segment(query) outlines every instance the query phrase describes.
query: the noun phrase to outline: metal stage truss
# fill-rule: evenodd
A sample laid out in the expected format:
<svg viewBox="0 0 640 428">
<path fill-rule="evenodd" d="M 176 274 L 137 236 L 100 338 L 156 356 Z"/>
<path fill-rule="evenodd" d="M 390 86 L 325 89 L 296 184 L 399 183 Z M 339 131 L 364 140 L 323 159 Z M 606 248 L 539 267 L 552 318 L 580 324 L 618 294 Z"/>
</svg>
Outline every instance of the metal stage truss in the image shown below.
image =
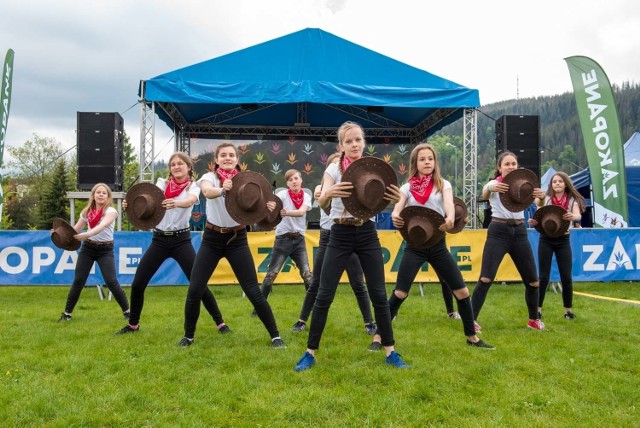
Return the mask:
<svg viewBox="0 0 640 428">
<path fill-rule="evenodd" d="M 193 123 L 188 123 L 173 103 L 153 102 L 141 99 L 140 177 L 142 182 L 153 182 L 154 172 L 155 117 L 157 107 L 172 119 L 174 126 L 175 150 L 190 153 L 192 136 L 227 139 L 254 139 L 259 140 L 270 137 L 310 137 L 322 139 L 333 138 L 338 128 L 310 126 L 307 119 L 307 103 L 297 103 L 296 122 L 291 126 L 256 126 L 224 125 L 232 119 L 247 115 L 261 109 L 267 109 L 275 104 L 259 104 L 241 105 L 220 113 L 203 118 Z M 348 113 L 355 118 L 378 126 L 367 127 L 367 139 L 390 138 L 397 140 L 403 140 L 412 145 L 427 141 L 428 130 L 443 121 L 456 112 L 457 108 L 439 108 L 413 128 L 406 128 L 402 124 L 362 107 L 349 105 L 335 105 L 323 104 L 328 107 Z M 469 223 L 467 227 L 476 228 L 477 172 L 477 109 L 464 109 L 463 120 L 464 143 L 463 152 L 463 199 L 469 209 Z"/>
</svg>

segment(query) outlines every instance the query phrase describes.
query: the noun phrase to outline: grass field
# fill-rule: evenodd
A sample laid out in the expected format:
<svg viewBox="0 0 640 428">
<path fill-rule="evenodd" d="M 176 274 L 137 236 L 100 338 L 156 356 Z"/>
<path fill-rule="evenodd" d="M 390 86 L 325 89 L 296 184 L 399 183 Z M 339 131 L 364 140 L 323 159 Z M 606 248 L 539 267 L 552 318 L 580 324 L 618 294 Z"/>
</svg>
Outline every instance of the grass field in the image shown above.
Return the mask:
<svg viewBox="0 0 640 428">
<path fill-rule="evenodd" d="M 292 368 L 304 352 L 308 332 L 293 334 L 289 329 L 296 320 L 304 295 L 302 286 L 277 286 L 270 298 L 287 350 L 271 349 L 268 334 L 258 319 L 249 317 L 252 308 L 237 286 L 213 288 L 232 335 L 218 335 L 208 314 L 202 311 L 194 345 L 186 349 L 175 346 L 182 336 L 183 310 L 186 287 L 148 287 L 140 332 L 120 337 L 113 334 L 125 324 L 115 301 L 99 300 L 95 287 L 85 289 L 70 322 L 56 323 L 66 299 L 68 287 L 0 287 L 0 350 L 0 426 L 115 426 L 288 426 L 403 427 L 407 426 L 514 427 L 640 427 L 638 398 L 640 391 L 640 306 L 575 296 L 576 321 L 563 320 L 561 296 L 550 291 L 545 302 L 544 320 L 548 328 L 542 332 L 527 329 L 523 285 L 493 285 L 479 320 L 483 328 L 482 339 L 498 347 L 495 352 L 466 347 L 460 321 L 447 319 L 438 285 L 426 285 L 424 298 L 415 286 L 394 324 L 396 347 L 412 370 L 397 370 L 384 365 L 384 353 L 366 351 L 371 337 L 366 334 L 349 286 L 341 286 L 331 311 L 314 369 L 296 374 Z M 640 301 L 640 283 L 579 283 L 575 291 Z"/>
</svg>

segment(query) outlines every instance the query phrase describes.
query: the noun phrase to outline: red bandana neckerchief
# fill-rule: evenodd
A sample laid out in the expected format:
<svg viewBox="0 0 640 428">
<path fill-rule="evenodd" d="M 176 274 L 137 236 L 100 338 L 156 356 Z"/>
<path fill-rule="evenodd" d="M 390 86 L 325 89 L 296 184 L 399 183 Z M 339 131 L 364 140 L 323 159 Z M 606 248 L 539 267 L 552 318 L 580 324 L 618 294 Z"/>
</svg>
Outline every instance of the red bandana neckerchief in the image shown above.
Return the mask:
<svg viewBox="0 0 640 428">
<path fill-rule="evenodd" d="M 498 176 L 494 179 L 499 183 L 501 183 L 503 180 L 503 176 L 501 175 Z"/>
<path fill-rule="evenodd" d="M 217 168 L 216 171 L 217 174 L 220 179 L 221 185 L 223 184 L 226 179 L 232 179 L 238 172 L 238 170 L 234 168 L 234 169 L 228 172 L 224 170 L 221 168 Z"/>
<path fill-rule="evenodd" d="M 304 199 L 304 192 L 305 191 L 301 190 L 296 194 L 295 195 L 291 189 L 290 190 L 289 188 L 288 193 L 296 209 L 298 209 L 302 206 Z"/>
<path fill-rule="evenodd" d="M 410 186 L 410 191 L 416 201 L 423 205 L 427 202 L 433 189 L 434 185 L 434 180 L 432 180 L 432 174 L 420 178 L 416 176 L 410 178 L 409 182 Z"/>
<path fill-rule="evenodd" d="M 565 191 L 560 199 L 556 198 L 555 194 L 552 196 L 551 201 L 553 205 L 555 205 L 563 207 L 564 209 L 568 211 L 569 200 L 568 195 Z"/>
<path fill-rule="evenodd" d="M 103 210 L 102 208 L 98 210 L 94 209 L 90 209 L 87 214 L 87 218 L 90 228 L 94 228 L 95 227 L 99 224 L 100 220 L 102 217 Z"/>
<path fill-rule="evenodd" d="M 174 177 L 170 177 L 168 181 L 164 192 L 167 199 L 174 198 L 182 193 L 183 190 L 187 187 L 190 182 L 188 179 L 181 183 L 177 182 Z"/>
<path fill-rule="evenodd" d="M 350 165 L 353 162 L 345 155 L 344 154 L 342 161 L 342 172 L 346 171 L 346 170 Z"/>
</svg>

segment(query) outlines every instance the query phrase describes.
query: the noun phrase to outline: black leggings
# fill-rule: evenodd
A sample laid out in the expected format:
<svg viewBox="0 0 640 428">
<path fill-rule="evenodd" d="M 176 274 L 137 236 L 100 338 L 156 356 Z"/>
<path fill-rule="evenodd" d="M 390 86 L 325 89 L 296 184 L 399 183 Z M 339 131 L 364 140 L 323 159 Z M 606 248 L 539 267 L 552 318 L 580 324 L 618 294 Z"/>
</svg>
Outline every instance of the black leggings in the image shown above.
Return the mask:
<svg viewBox="0 0 640 428">
<path fill-rule="evenodd" d="M 236 237 L 232 240 L 233 234 L 229 233 L 221 233 L 206 229 L 203 234 L 201 245 L 196 256 L 191 275 L 189 288 L 185 304 L 185 319 L 184 326 L 186 338 L 194 338 L 198 318 L 200 313 L 200 303 L 209 280 L 219 262 L 223 257 L 227 259 L 242 289 L 249 300 L 253 305 L 259 318 L 263 323 L 272 338 L 278 337 L 279 333 L 271 308 L 259 286 L 253 257 L 249 248 L 247 238 L 247 233 L 245 229 L 238 231 Z"/>
<path fill-rule="evenodd" d="M 572 308 L 573 289 L 572 284 L 572 251 L 570 243 L 570 236 L 568 234 L 555 238 L 540 236 L 538 252 L 540 284 L 539 299 L 539 307 L 543 307 L 545 296 L 549 282 L 550 273 L 553 254 L 555 254 L 558 268 L 562 285 L 562 295 L 564 308 Z"/>
<path fill-rule="evenodd" d="M 320 284 L 313 310 L 307 346 L 310 349 L 315 350 L 319 348 L 320 341 L 327 319 L 329 309 L 333 301 L 339 281 L 352 254 L 355 253 L 358 257 L 363 270 L 378 329 L 383 346 L 393 346 L 394 342 L 388 301 L 386 293 L 384 267 L 380 242 L 375 227 L 375 222 L 367 221 L 361 226 L 334 224 L 331 229 L 330 239 L 325 255 L 320 278 Z"/>
<path fill-rule="evenodd" d="M 94 244 L 88 241 L 84 241 L 78 255 L 73 282 L 68 294 L 65 310 L 65 312 L 71 314 L 75 307 L 89 275 L 94 262 L 97 262 L 107 287 L 114 297 L 123 312 L 129 311 L 129 304 L 125 293 L 117 279 L 114 254 L 114 244 Z"/>
<path fill-rule="evenodd" d="M 131 306 L 130 325 L 138 325 L 144 304 L 144 293 L 150 281 L 165 260 L 172 258 L 176 261 L 187 278 L 190 279 L 192 269 L 196 254 L 191 241 L 190 233 L 186 232 L 179 235 L 167 236 L 155 234 L 148 249 L 144 254 L 137 268 L 131 287 Z M 208 286 L 204 291 L 202 302 L 214 321 L 218 325 L 224 322 L 216 301 Z"/>
<path fill-rule="evenodd" d="M 308 289 L 306 292 L 299 318 L 301 320 L 307 321 L 313 308 L 319 288 L 320 276 L 327 246 L 330 238 L 330 230 L 321 229 L 318 249 L 315 255 L 312 276 Z M 359 259 L 355 254 L 351 254 L 348 262 L 346 268 L 347 275 L 358 304 L 364 323 L 369 323 L 373 321 L 369 296 L 364 280 L 362 268 Z"/>
<path fill-rule="evenodd" d="M 525 286 L 525 297 L 530 319 L 537 319 L 537 309 L 539 294 L 538 287 L 530 284 L 538 282 L 536 267 L 533 252 L 528 237 L 528 233 L 524 224 L 518 225 L 511 225 L 492 221 L 488 227 L 487 238 L 483 251 L 481 273 L 480 278 L 488 278 L 490 282 L 486 283 L 479 279 L 473 292 L 472 303 L 474 315 L 477 319 L 482 308 L 490 287 L 494 279 L 500 264 L 506 254 L 510 255 L 518 271 Z"/>
</svg>

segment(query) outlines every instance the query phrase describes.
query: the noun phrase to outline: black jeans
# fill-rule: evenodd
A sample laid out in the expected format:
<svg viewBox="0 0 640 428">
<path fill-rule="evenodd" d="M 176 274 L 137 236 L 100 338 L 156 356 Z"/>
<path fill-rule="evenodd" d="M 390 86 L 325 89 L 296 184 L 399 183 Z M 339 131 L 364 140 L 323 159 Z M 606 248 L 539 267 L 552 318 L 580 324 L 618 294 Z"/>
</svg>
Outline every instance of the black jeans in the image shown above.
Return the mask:
<svg viewBox="0 0 640 428">
<path fill-rule="evenodd" d="M 327 246 L 329 242 L 331 231 L 326 229 L 321 229 L 318 249 L 315 255 L 314 262 L 314 267 L 308 290 L 306 292 L 299 318 L 301 320 L 307 321 L 313 308 L 317 296 L 322 268 Z M 365 282 L 361 265 L 357 256 L 354 252 L 349 258 L 346 268 L 348 278 L 356 299 L 363 318 L 364 323 L 369 323 L 373 321 L 369 297 Z"/>
<path fill-rule="evenodd" d="M 537 270 L 533 253 L 528 237 L 527 228 L 523 225 L 512 225 L 491 221 L 487 233 L 487 238 L 483 251 L 481 271 L 480 278 L 488 278 L 490 282 L 484 283 L 479 278 L 472 296 L 472 303 L 474 315 L 477 319 L 484 303 L 488 291 L 494 279 L 500 264 L 506 254 L 510 255 L 518 271 L 525 286 L 525 299 L 528 309 L 530 319 L 537 319 L 537 307 L 539 296 L 538 286 L 534 287 L 529 284 L 538 282 Z"/>
<path fill-rule="evenodd" d="M 84 241 L 78 255 L 73 282 L 67 298 L 65 312 L 71 314 L 78 301 L 94 262 L 97 262 L 106 285 L 113 295 L 123 312 L 129 311 L 129 304 L 125 293 L 117 279 L 114 254 L 114 244 L 105 244 L 97 245 L 88 241 Z"/>
<path fill-rule="evenodd" d="M 444 236 L 439 242 L 430 248 L 422 249 L 415 248 L 409 244 L 406 245 L 398 270 L 397 279 L 395 290 L 398 290 L 408 294 L 415 279 L 423 264 L 427 262 L 431 265 L 443 285 L 448 287 L 448 294 L 451 295 L 452 290 L 462 289 L 466 287 L 461 273 L 453 257 L 446 246 L 446 240 Z M 464 299 L 463 304 L 469 307 L 459 312 L 463 318 L 463 326 L 466 337 L 474 335 L 473 315 L 470 309 L 470 303 L 468 299 Z M 405 299 L 395 298 L 390 298 L 390 309 L 392 317 L 396 315 L 400 306 Z M 462 302 L 458 299 L 458 307 Z"/>
<path fill-rule="evenodd" d="M 383 347 L 394 345 L 393 333 L 385 286 L 384 265 L 380 243 L 374 222 L 368 221 L 361 226 L 333 224 L 323 263 L 320 278 L 320 284 L 313 310 L 307 348 L 314 350 L 318 349 L 327 318 L 329 309 L 333 301 L 339 281 L 352 254 L 357 254 L 363 270 L 378 329 Z"/>
<path fill-rule="evenodd" d="M 540 284 L 539 299 L 539 307 L 542 307 L 549 282 L 550 273 L 553 254 L 555 254 L 559 273 L 562 284 L 562 290 L 563 304 L 565 308 L 572 308 L 573 289 L 572 284 L 572 251 L 570 243 L 570 236 L 568 234 L 554 238 L 544 236 L 540 236 L 538 251 Z"/>
<path fill-rule="evenodd" d="M 172 258 L 176 261 L 185 275 L 189 280 L 196 254 L 191 241 L 190 233 L 186 232 L 179 235 L 165 236 L 155 234 L 148 249 L 144 254 L 137 268 L 131 287 L 131 306 L 130 325 L 138 325 L 144 304 L 144 293 L 150 281 L 165 260 Z M 205 307 L 217 325 L 224 322 L 216 301 L 208 286 L 204 291 L 202 301 Z"/>
<path fill-rule="evenodd" d="M 191 274 L 190 283 L 185 304 L 185 337 L 190 338 L 194 337 L 197 322 L 200 312 L 200 302 L 210 278 L 222 257 L 227 259 L 243 291 L 254 307 L 259 318 L 263 323 L 272 338 L 279 336 L 277 325 L 270 306 L 260 289 L 257 279 L 257 275 L 253 258 L 248 245 L 246 229 L 238 231 L 235 239 L 231 239 L 234 234 L 228 233 L 221 233 L 206 229 L 203 233 L 201 245 L 197 253 Z"/>
</svg>

